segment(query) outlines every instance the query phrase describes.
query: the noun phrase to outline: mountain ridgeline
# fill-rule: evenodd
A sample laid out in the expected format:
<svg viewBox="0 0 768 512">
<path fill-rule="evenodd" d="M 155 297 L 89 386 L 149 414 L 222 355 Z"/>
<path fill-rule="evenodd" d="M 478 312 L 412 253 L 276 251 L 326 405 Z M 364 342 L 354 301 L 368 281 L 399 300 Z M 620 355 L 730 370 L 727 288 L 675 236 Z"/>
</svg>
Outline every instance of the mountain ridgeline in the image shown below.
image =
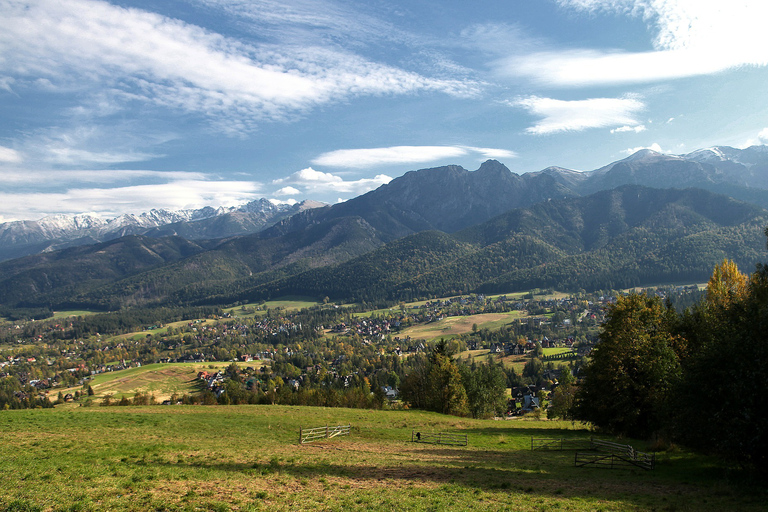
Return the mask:
<svg viewBox="0 0 768 512">
<path fill-rule="evenodd" d="M 617 288 L 655 284 L 706 280 L 714 264 L 731 257 L 746 271 L 765 259 L 763 230 L 768 222 L 768 151 L 764 145 L 743 150 L 714 148 L 677 157 L 644 151 L 600 169 L 585 173 L 556 168 L 518 176 L 492 159 L 473 172 L 454 166 L 412 171 L 364 195 L 333 206 L 297 208 L 292 216 L 273 216 L 261 228 L 245 226 L 250 218 L 241 210 L 190 221 L 167 223 L 143 230 L 141 234 L 0 262 L 0 305 L 7 307 L 83 307 L 110 309 L 138 306 L 226 303 L 295 294 L 344 300 L 390 301 L 463 292 L 506 292 L 544 286 L 567 290 Z M 232 237 L 238 229 L 259 231 Z M 211 237 L 217 230 L 228 238 Z"/>
<path fill-rule="evenodd" d="M 763 229 L 768 222 L 767 210 L 698 189 L 674 190 L 651 189 L 638 186 L 624 186 L 614 190 L 600 192 L 587 197 L 543 202 L 528 208 L 514 210 L 483 223 L 452 234 L 430 231 L 411 235 L 335 267 L 313 269 L 254 289 L 256 297 L 285 294 L 326 295 L 332 298 L 367 301 L 408 299 L 474 291 L 499 292 L 544 287 L 563 289 L 609 289 L 657 283 L 705 281 L 713 266 L 727 257 L 733 259 L 744 268 L 750 268 L 763 257 L 765 244 Z"/>
</svg>

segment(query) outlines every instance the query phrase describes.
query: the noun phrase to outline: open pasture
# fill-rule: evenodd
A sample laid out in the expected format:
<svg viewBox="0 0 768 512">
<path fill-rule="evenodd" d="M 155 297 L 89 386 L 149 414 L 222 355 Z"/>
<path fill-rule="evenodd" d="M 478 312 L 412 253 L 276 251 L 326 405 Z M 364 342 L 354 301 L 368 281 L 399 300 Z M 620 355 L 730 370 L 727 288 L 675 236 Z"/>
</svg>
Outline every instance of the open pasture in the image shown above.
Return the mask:
<svg viewBox="0 0 768 512">
<path fill-rule="evenodd" d="M 233 362 L 206 362 L 204 363 L 160 363 L 95 375 L 89 383 L 94 391 L 93 399 L 99 403 L 107 394 L 116 399 L 124 397 L 131 398 L 139 392 L 152 395 L 160 402 L 169 398 L 175 393 L 179 395 L 199 393 L 202 389 L 201 384 L 196 378 L 200 371 L 215 371 L 222 370 Z M 263 365 L 261 361 L 235 362 L 241 367 L 249 366 L 257 368 Z M 82 388 L 78 387 L 62 391 L 73 392 Z"/>
<path fill-rule="evenodd" d="M 87 310 L 64 310 L 62 311 L 54 311 L 52 318 L 58 319 L 61 318 L 66 318 L 82 316 L 86 316 L 96 314 L 95 312 Z"/>
<path fill-rule="evenodd" d="M 572 452 L 531 452 L 531 437 L 589 438 L 591 432 L 570 422 L 473 420 L 412 411 L 379 411 L 271 406 L 156 406 L 7 411 L 0 413 L 0 510 L 94 510 L 231 511 L 260 510 L 599 510 L 713 510 L 764 510 L 764 491 L 744 483 L 743 475 L 717 467 L 715 461 L 681 451 L 661 452 L 654 472 L 637 469 L 605 470 L 574 467 Z M 299 446 L 298 427 L 313 427 L 352 424 L 352 435 Z M 428 433 L 447 432 L 466 434 L 470 442 L 467 448 L 410 443 L 412 430 Z"/>
<path fill-rule="evenodd" d="M 264 303 L 251 303 L 223 309 L 224 311 L 238 318 L 261 316 L 266 315 L 266 308 L 275 309 L 279 308 L 283 310 L 293 312 L 318 305 L 319 302 L 308 297 L 289 296 L 263 302 Z"/>
<path fill-rule="evenodd" d="M 400 333 L 401 337 L 406 336 L 410 336 L 415 339 L 420 339 L 431 340 L 437 338 L 449 338 L 458 335 L 467 333 L 472 331 L 472 327 L 475 323 L 479 329 L 485 328 L 492 329 L 496 329 L 511 322 L 516 318 L 522 316 L 520 312 L 514 311 L 506 313 L 486 313 L 467 316 L 463 316 L 447 317 L 441 320 L 425 324 L 421 324 L 405 329 Z"/>
<path fill-rule="evenodd" d="M 175 393 L 179 395 L 197 393 L 201 388 L 200 384 L 196 379 L 197 373 L 208 366 L 203 363 L 192 364 L 180 363 L 169 363 L 167 364 L 156 364 L 105 373 L 94 376 L 90 384 L 97 400 L 109 395 L 118 399 L 124 396 L 130 398 L 139 392 L 154 395 L 158 402 L 167 399 Z"/>
</svg>

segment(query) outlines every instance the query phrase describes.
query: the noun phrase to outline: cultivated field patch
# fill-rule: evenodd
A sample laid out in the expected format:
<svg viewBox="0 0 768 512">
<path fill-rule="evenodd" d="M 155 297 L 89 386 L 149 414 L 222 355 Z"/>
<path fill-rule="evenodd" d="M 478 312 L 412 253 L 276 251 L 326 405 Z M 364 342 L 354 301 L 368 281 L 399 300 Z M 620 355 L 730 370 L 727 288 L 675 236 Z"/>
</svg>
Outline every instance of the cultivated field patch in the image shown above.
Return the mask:
<svg viewBox="0 0 768 512">
<path fill-rule="evenodd" d="M 522 315 L 519 311 L 504 313 L 488 313 L 465 316 L 457 316 L 447 317 L 441 320 L 425 324 L 421 324 L 402 330 L 400 336 L 410 336 L 415 339 L 424 339 L 429 340 L 442 337 L 448 338 L 454 336 L 471 332 L 473 325 L 477 324 L 478 329 L 486 328 L 491 329 L 496 329 L 511 322 Z"/>
</svg>

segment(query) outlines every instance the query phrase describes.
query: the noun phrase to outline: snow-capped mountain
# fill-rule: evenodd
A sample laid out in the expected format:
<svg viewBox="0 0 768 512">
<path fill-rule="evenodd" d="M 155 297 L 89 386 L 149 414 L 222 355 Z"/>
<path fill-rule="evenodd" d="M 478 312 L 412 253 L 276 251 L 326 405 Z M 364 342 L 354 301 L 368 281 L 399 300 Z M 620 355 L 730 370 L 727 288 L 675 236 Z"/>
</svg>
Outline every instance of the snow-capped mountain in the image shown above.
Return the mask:
<svg viewBox="0 0 768 512">
<path fill-rule="evenodd" d="M 644 150 L 595 170 L 582 172 L 556 167 L 520 175 L 513 173 L 501 163 L 491 160 L 472 173 L 456 165 L 412 171 L 373 191 L 328 210 L 311 212 L 288 219 L 296 213 L 326 205 L 310 201 L 290 205 L 276 204 L 264 198 L 240 206 L 174 211 L 156 209 L 137 215 L 128 214 L 107 220 L 85 214 L 52 216 L 36 221 L 19 221 L 0 224 L 0 261 L 37 253 L 103 241 L 129 235 L 141 235 L 153 237 L 178 236 L 188 240 L 212 240 L 256 233 L 275 225 L 274 232 L 287 232 L 326 217 L 361 216 L 391 239 L 426 229 L 435 229 L 451 232 L 482 222 L 507 211 L 550 199 L 582 196 L 628 184 L 659 188 L 700 188 L 768 208 L 768 146 L 755 146 L 744 149 L 717 146 L 682 155 L 671 155 Z M 427 196 L 422 196 L 424 190 L 433 191 Z"/>
<path fill-rule="evenodd" d="M 0 261 L 32 254 L 103 241 L 129 235 L 163 236 L 180 235 L 190 239 L 212 239 L 246 234 L 262 230 L 282 219 L 300 211 L 326 205 L 313 201 L 306 201 L 291 205 L 273 203 L 266 199 L 259 199 L 237 207 L 210 207 L 173 211 L 165 209 L 153 209 L 138 215 L 127 214 L 111 219 L 105 219 L 89 214 L 68 215 L 60 214 L 45 217 L 36 221 L 13 221 L 0 224 Z M 210 229 L 210 223 L 216 219 L 216 229 Z"/>
</svg>

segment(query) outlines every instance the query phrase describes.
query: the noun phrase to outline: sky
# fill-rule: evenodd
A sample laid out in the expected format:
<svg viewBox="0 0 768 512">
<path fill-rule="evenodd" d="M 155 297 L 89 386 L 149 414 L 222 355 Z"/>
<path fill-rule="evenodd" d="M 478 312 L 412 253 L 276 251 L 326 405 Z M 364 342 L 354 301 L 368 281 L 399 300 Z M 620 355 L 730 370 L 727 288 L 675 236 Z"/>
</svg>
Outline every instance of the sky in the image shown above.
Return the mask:
<svg viewBox="0 0 768 512">
<path fill-rule="evenodd" d="M 497 159 L 518 174 L 556 166 L 582 171 L 593 170 L 645 148 L 678 155 L 718 144 L 739 147 L 768 143 L 768 42 L 763 25 L 768 17 L 768 2 L 704 0 L 377 0 L 355 1 L 341 0 L 0 0 L 0 222 L 39 219 L 47 215 L 88 213 L 107 218 L 159 208 L 175 210 L 241 204 L 263 197 L 280 203 L 311 199 L 334 204 L 364 193 L 412 170 L 455 164 L 474 171 L 487 159 Z"/>
</svg>

